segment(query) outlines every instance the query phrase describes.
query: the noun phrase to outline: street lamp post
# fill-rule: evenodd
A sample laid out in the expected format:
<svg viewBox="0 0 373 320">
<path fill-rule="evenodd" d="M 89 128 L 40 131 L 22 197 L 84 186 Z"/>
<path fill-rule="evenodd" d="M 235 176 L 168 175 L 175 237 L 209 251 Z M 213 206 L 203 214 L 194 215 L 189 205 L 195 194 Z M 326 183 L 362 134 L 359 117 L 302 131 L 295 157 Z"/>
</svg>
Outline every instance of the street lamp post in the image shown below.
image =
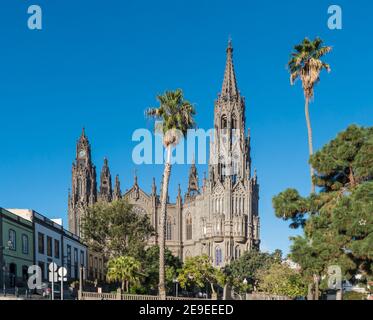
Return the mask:
<svg viewBox="0 0 373 320">
<path fill-rule="evenodd" d="M 178 286 L 179 282 L 177 278 L 175 278 L 174 280 L 173 278 L 173 283 L 175 283 L 176 289 L 176 297 L 178 297 Z"/>
<path fill-rule="evenodd" d="M 247 289 L 248 282 L 247 278 L 244 278 L 243 282 L 244 288 L 245 292 L 244 290 L 245 296 L 245 300 L 247 299 L 247 295 L 248 287 Z M 243 301 L 242 297 L 241 298 Z"/>
</svg>

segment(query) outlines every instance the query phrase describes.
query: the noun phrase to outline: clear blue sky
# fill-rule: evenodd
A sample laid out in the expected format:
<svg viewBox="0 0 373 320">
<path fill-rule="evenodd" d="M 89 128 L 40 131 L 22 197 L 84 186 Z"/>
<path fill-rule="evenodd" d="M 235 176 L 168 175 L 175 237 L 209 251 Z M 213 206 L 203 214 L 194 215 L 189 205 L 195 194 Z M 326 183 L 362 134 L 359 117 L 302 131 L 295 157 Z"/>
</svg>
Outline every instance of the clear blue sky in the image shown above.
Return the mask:
<svg viewBox="0 0 373 320">
<path fill-rule="evenodd" d="M 322 82 L 317 86 L 315 102 L 311 106 L 315 148 L 321 146 L 350 124 L 372 125 L 373 115 L 372 81 L 373 67 L 372 21 L 373 5 L 371 1 L 336 1 L 343 8 L 343 30 L 333 32 L 327 28 L 327 11 L 330 1 L 262 1 L 214 0 L 165 1 L 79 0 L 50 1 L 2 0 L 1 4 L 0 33 L 0 207 L 32 208 L 50 217 L 67 217 L 67 191 L 71 183 L 71 165 L 75 155 L 75 145 L 84 125 L 93 149 L 93 158 L 99 173 L 105 156 L 109 158 L 112 174 L 120 173 L 123 190 L 132 186 L 134 166 L 131 157 L 133 131 L 140 127 L 152 127 L 143 115 L 144 108 L 155 104 L 155 95 L 167 89 L 183 88 L 187 98 L 196 104 L 198 127 L 211 128 L 213 119 L 213 104 L 222 84 L 227 40 L 231 34 L 235 50 L 234 57 L 239 87 L 247 102 L 247 125 L 251 127 L 253 166 L 257 168 L 261 187 L 260 194 L 261 233 L 263 249 L 271 250 L 278 248 L 288 252 L 289 242 L 288 237 L 294 234 L 286 223 L 274 218 L 271 197 L 289 186 L 298 188 L 303 194 L 309 191 L 307 135 L 304 116 L 303 97 L 300 85 L 290 88 L 286 65 L 291 48 L 305 37 L 321 36 L 335 50 L 326 58 L 332 67 L 332 74 L 322 74 Z M 32 31 L 27 28 L 27 6 L 38 3 L 43 8 L 43 31 Z M 159 165 L 138 167 L 140 185 L 149 192 L 153 175 L 159 183 L 163 167 Z M 177 183 L 181 183 L 185 192 L 188 166 L 175 166 L 171 179 L 171 199 L 175 196 Z M 199 167 L 200 178 L 205 168 Z"/>
</svg>

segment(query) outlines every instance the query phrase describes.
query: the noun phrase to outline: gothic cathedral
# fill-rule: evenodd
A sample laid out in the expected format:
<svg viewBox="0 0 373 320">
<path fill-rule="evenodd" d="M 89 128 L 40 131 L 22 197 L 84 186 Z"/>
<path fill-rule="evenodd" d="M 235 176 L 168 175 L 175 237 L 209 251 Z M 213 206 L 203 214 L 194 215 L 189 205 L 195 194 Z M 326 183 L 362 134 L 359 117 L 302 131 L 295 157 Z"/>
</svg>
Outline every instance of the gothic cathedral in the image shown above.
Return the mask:
<svg viewBox="0 0 373 320">
<path fill-rule="evenodd" d="M 233 62 L 233 49 L 230 41 L 228 46 L 225 73 L 221 92 L 215 102 L 214 115 L 215 136 L 210 146 L 210 158 L 208 172 L 208 178 L 204 177 L 201 189 L 195 163 L 190 166 L 187 191 L 183 198 L 179 187 L 176 203 L 169 203 L 167 207 L 166 244 L 171 251 L 183 259 L 196 255 L 207 254 L 215 266 L 222 266 L 239 257 L 245 251 L 260 248 L 259 232 L 260 228 L 258 207 L 259 197 L 259 188 L 256 172 L 251 173 L 250 142 L 250 131 L 245 135 L 245 99 L 239 94 Z M 122 196 L 118 176 L 116 176 L 113 190 L 110 170 L 106 158 L 100 176 L 100 186 L 97 192 L 96 169 L 91 160 L 91 148 L 84 131 L 77 143 L 76 158 L 72 168 L 72 187 L 68 200 L 68 210 L 69 230 L 75 234 L 80 235 L 80 220 L 87 207 L 98 201 L 113 201 L 123 197 L 131 203 L 138 214 L 147 214 L 156 230 L 158 225 L 158 214 L 160 210 L 160 199 L 154 178 L 149 195 L 139 187 L 136 175 L 134 179 L 133 186 Z M 152 238 L 148 244 L 156 243 L 156 238 Z"/>
</svg>

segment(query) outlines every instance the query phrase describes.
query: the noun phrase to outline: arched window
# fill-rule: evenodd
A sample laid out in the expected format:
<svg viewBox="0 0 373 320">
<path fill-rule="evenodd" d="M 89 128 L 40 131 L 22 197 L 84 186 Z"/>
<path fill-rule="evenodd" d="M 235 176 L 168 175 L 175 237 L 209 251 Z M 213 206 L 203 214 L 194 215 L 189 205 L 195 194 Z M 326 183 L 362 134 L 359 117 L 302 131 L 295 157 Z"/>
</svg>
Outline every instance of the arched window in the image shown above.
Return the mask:
<svg viewBox="0 0 373 320">
<path fill-rule="evenodd" d="M 172 240 L 172 223 L 170 218 L 167 218 L 166 225 L 166 240 Z"/>
<path fill-rule="evenodd" d="M 188 215 L 186 219 L 186 238 L 187 240 L 191 240 L 192 238 L 192 219 L 191 214 L 188 214 Z"/>
<path fill-rule="evenodd" d="M 79 196 L 81 196 L 83 192 L 83 186 L 82 181 L 80 178 L 78 181 L 78 192 Z"/>
<path fill-rule="evenodd" d="M 8 237 L 9 243 L 9 250 L 11 250 L 15 251 L 16 249 L 16 233 L 13 229 L 9 229 L 9 233 Z"/>
<path fill-rule="evenodd" d="M 231 139 L 231 146 L 235 146 L 239 140 L 240 138 L 240 132 L 238 126 L 238 122 L 235 115 L 233 115 L 232 118 L 232 122 Z"/>
<path fill-rule="evenodd" d="M 233 156 L 232 163 L 232 179 L 233 183 L 236 183 L 238 174 L 239 172 L 239 156 L 238 154 L 234 154 Z"/>
<path fill-rule="evenodd" d="M 233 115 L 232 118 L 232 130 L 238 129 L 237 128 L 237 124 L 238 126 L 237 120 L 235 115 Z"/>
<path fill-rule="evenodd" d="M 220 156 L 219 159 L 218 168 L 218 172 L 220 176 L 221 180 L 221 182 L 225 181 L 226 175 L 227 175 L 226 166 L 226 160 L 224 156 Z"/>
<path fill-rule="evenodd" d="M 221 129 L 227 129 L 227 116 L 225 115 L 223 115 L 221 119 Z"/>
<path fill-rule="evenodd" d="M 237 245 L 235 248 L 235 259 L 239 259 L 241 254 L 241 251 L 239 246 Z"/>
<path fill-rule="evenodd" d="M 22 234 L 22 253 L 24 254 L 28 254 L 29 252 L 29 243 L 28 236 L 24 234 Z"/>
<path fill-rule="evenodd" d="M 218 247 L 220 246 L 216 247 L 215 252 L 215 262 L 216 266 L 220 266 L 222 262 L 222 252 L 220 247 Z"/>
</svg>

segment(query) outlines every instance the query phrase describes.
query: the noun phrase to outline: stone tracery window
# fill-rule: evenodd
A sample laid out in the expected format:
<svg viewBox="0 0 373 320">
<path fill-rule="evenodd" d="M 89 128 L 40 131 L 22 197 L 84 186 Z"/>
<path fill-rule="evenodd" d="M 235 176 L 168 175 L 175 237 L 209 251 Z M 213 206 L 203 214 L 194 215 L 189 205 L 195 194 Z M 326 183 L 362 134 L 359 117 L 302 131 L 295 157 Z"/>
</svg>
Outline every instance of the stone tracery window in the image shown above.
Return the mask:
<svg viewBox="0 0 373 320">
<path fill-rule="evenodd" d="M 135 205 L 137 206 L 133 206 L 132 211 L 133 209 L 133 212 L 137 214 L 141 214 L 146 215 L 147 213 L 142 207 Z"/>
<path fill-rule="evenodd" d="M 227 116 L 225 115 L 224 114 L 221 118 L 221 129 L 226 129 L 227 127 Z"/>
<path fill-rule="evenodd" d="M 186 239 L 188 240 L 192 240 L 192 235 L 193 237 L 192 231 L 193 227 L 192 229 L 192 218 L 191 214 L 188 214 L 186 220 Z"/>
<path fill-rule="evenodd" d="M 236 115 L 233 115 L 232 118 L 232 127 L 233 131 L 235 129 L 237 129 L 237 122 Z"/>
<path fill-rule="evenodd" d="M 222 251 L 220 247 L 218 245 L 215 250 L 215 262 L 216 266 L 220 266 L 222 262 Z"/>
<path fill-rule="evenodd" d="M 237 245 L 235 248 L 235 259 L 239 259 L 241 254 L 240 246 Z"/>
</svg>

